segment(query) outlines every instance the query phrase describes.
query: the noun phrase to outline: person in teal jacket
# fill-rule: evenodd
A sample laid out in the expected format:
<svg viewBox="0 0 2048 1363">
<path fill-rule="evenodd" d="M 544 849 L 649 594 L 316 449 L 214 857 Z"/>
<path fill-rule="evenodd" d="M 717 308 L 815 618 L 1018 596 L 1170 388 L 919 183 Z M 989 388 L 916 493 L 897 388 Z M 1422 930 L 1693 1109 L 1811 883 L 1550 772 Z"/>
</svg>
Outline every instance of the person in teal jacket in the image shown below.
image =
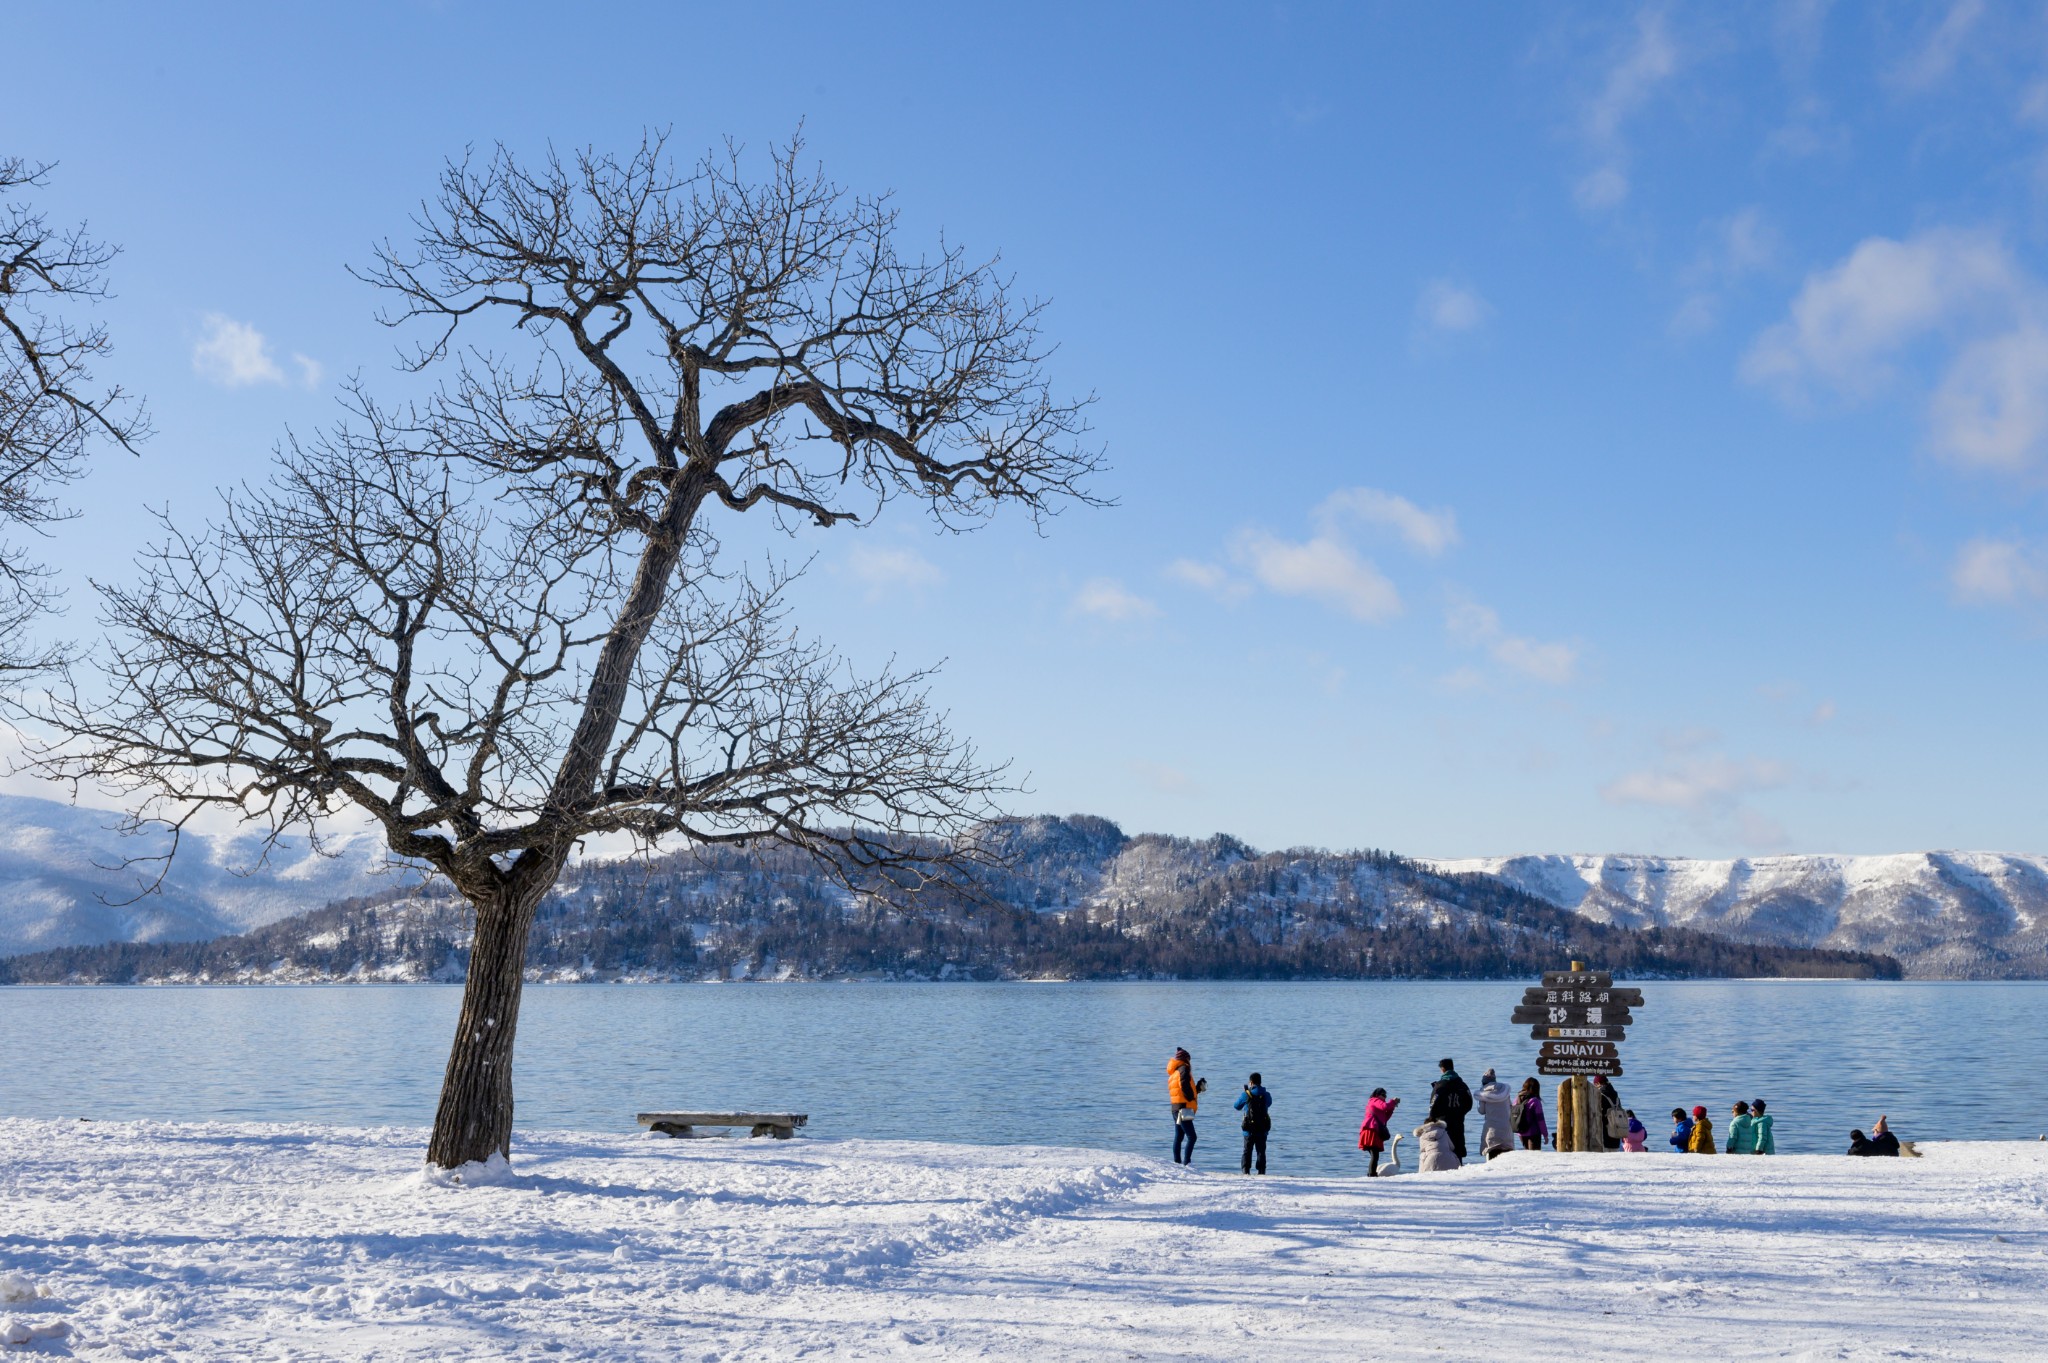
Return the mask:
<svg viewBox="0 0 2048 1363">
<path fill-rule="evenodd" d="M 1754 1153 L 1765 1155 L 1776 1154 L 1772 1132 L 1772 1118 L 1766 1111 L 1766 1102 L 1758 1098 L 1749 1104 L 1754 1126 Z"/>
<path fill-rule="evenodd" d="M 1734 1104 L 1733 1115 L 1729 1126 L 1725 1150 L 1729 1154 L 1756 1154 L 1755 1120 L 1751 1114 L 1751 1103 L 1739 1101 Z"/>
</svg>

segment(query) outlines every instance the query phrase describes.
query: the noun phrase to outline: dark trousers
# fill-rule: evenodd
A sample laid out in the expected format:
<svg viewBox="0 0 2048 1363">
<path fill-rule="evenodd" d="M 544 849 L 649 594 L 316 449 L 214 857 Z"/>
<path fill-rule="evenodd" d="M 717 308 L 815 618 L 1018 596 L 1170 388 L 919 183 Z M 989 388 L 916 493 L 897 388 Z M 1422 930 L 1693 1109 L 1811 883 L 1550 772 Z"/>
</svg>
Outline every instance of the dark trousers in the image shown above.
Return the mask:
<svg viewBox="0 0 2048 1363">
<path fill-rule="evenodd" d="M 1453 1151 L 1462 1165 L 1467 1155 L 1467 1147 L 1463 1119 L 1452 1122 L 1447 1122 L 1448 1132 Z"/>
<path fill-rule="evenodd" d="M 1174 1127 L 1173 1150 L 1175 1163 L 1190 1165 L 1197 1138 L 1194 1122 L 1175 1119 Z"/>
<path fill-rule="evenodd" d="M 1267 1170 L 1266 1153 L 1269 1129 L 1245 1131 L 1241 1167 L 1244 1174 L 1252 1174 L 1256 1159 L 1256 1172 L 1263 1176 Z"/>
<path fill-rule="evenodd" d="M 1378 1176 L 1381 1150 L 1376 1147 L 1368 1151 L 1370 1158 L 1369 1163 L 1368 1176 Z"/>
</svg>

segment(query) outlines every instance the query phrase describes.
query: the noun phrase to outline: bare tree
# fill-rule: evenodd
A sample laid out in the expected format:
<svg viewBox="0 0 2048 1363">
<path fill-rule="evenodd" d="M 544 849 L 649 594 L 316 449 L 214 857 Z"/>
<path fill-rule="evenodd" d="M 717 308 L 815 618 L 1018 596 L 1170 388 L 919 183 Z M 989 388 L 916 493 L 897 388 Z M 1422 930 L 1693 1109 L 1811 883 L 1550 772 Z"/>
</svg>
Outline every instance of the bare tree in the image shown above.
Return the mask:
<svg viewBox="0 0 2048 1363">
<path fill-rule="evenodd" d="M 142 790 L 171 825 L 212 804 L 285 829 L 351 803 L 381 823 L 393 853 L 441 873 L 475 906 L 475 944 L 428 1157 L 446 1168 L 508 1151 L 513 1113 L 511 1064 L 529 925 L 579 839 L 595 834 L 794 844 L 851 871 L 917 876 L 927 839 L 952 840 L 990 813 L 1003 773 L 980 762 L 927 704 L 922 672 L 863 679 L 789 628 L 781 573 L 720 562 L 714 513 L 766 512 L 792 528 L 863 523 L 895 496 L 912 496 L 948 527 L 965 528 L 1009 501 L 1042 516 L 1092 472 L 1081 407 L 1048 391 L 1036 305 L 954 247 L 917 260 L 899 254 L 887 201 L 851 197 L 802 167 L 793 143 L 756 182 L 731 147 L 679 175 L 655 138 L 624 159 L 589 152 L 525 166 L 505 152 L 448 166 L 411 251 L 385 245 L 366 277 L 396 300 L 386 321 L 432 328 L 408 363 L 444 376 L 428 398 L 387 408 L 356 386 L 334 431 L 283 447 L 270 483 L 226 495 L 223 513 L 201 533 L 167 532 L 135 585 L 104 588 L 111 695 L 68 689 L 47 716 L 67 738 L 45 754 L 45 771 Z M 493 318 L 500 350 L 457 344 Z"/>
<path fill-rule="evenodd" d="M 18 197 L 24 190 L 44 187 L 52 167 L 0 156 L 0 523 L 36 531 L 70 514 L 56 500 L 55 489 L 80 477 L 93 445 L 103 442 L 131 451 L 149 434 L 146 413 L 117 387 L 97 388 L 89 364 L 111 348 L 104 328 L 97 325 L 83 327 L 50 310 L 53 301 L 96 301 L 105 297 L 103 275 L 118 251 L 90 239 L 84 226 L 58 228 Z M 27 639 L 28 624 L 52 602 L 45 572 L 18 543 L 0 542 L 0 671 L 19 673 L 46 665 L 53 657 Z"/>
</svg>

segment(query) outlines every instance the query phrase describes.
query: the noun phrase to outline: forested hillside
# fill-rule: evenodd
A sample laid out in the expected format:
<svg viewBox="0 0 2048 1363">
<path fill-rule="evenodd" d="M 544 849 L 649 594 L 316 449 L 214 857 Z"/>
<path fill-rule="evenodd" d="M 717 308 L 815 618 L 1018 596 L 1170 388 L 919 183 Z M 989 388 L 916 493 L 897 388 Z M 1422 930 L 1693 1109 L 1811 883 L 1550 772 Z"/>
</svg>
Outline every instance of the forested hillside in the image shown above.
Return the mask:
<svg viewBox="0 0 2048 1363">
<path fill-rule="evenodd" d="M 1390 853 L 1299 850 L 1261 854 L 1226 835 L 1202 840 L 1125 835 L 1106 819 L 1082 816 L 1020 820 L 1001 828 L 1007 858 L 968 886 L 895 896 L 848 888 L 796 853 L 711 849 L 652 862 L 589 864 L 574 870 L 542 907 L 527 960 L 534 978 L 583 980 L 842 979 L 1499 977 L 1528 975 L 1577 957 L 1634 977 L 1818 975 L 1897 977 L 1897 963 L 1881 955 L 1745 944 L 1678 927 L 1638 929 L 1590 921 L 1482 874 L 1446 874 Z M 430 886 L 336 904 L 244 934 L 204 942 L 124 943 L 59 949 L 0 961 L 0 983 L 459 979 L 471 936 L 466 905 Z"/>
</svg>

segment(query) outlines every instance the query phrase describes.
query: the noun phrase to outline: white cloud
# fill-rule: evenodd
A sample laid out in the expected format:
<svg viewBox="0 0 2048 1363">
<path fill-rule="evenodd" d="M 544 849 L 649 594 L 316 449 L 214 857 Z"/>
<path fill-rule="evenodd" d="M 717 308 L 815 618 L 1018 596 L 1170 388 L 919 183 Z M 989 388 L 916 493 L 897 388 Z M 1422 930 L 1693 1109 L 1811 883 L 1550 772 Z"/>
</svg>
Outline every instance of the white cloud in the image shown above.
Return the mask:
<svg viewBox="0 0 2048 1363">
<path fill-rule="evenodd" d="M 1951 351 L 1927 407 L 1929 444 L 1935 452 L 1962 465 L 2018 473 L 2048 458 L 2048 292 L 2017 263 L 2001 242 L 1983 233 L 1936 228 L 1903 241 L 1875 237 L 1859 244 L 1838 266 L 1808 276 L 1786 318 L 1761 335 L 1742 362 L 1743 377 L 1775 387 L 1787 400 L 1798 401 L 1814 386 L 1827 387 L 1850 399 L 1869 398 L 1895 377 L 1894 362 L 1931 337 L 1945 341 Z"/>
<path fill-rule="evenodd" d="M 193 347 L 191 357 L 194 371 L 205 379 L 228 388 L 286 384 L 288 375 L 273 357 L 268 339 L 255 327 L 218 313 L 207 313 L 202 319 L 202 334 Z M 318 388 L 324 377 L 324 366 L 305 354 L 294 353 L 291 358 L 304 388 Z"/>
<path fill-rule="evenodd" d="M 1838 713 L 1835 701 L 1831 699 L 1823 699 L 1814 708 L 1809 717 L 1809 724 L 1815 727 L 1823 726 L 1833 721 Z"/>
<path fill-rule="evenodd" d="M 1781 789 L 1793 780 L 1793 769 L 1783 763 L 1759 758 L 1732 759 L 1723 755 L 1707 755 L 1666 766 L 1647 768 L 1625 774 L 1600 789 L 1603 799 L 1613 804 L 1638 804 L 1697 812 L 1753 793 Z"/>
<path fill-rule="evenodd" d="M 1317 504 L 1309 514 L 1314 533 L 1306 540 L 1289 540 L 1257 527 L 1241 529 L 1230 542 L 1230 556 L 1255 584 L 1274 594 L 1318 599 L 1361 621 L 1377 624 L 1398 616 L 1404 608 L 1400 594 L 1391 580 L 1353 545 L 1353 532 L 1360 526 L 1389 531 L 1410 549 L 1426 556 L 1439 556 L 1460 540 L 1455 516 L 1447 507 L 1428 511 L 1403 497 L 1374 488 L 1358 487 L 1337 490 Z M 1167 575 L 1232 602 L 1252 589 L 1218 565 L 1181 558 L 1168 565 Z"/>
<path fill-rule="evenodd" d="M 1817 96 L 1807 95 L 1794 102 L 1785 122 L 1767 136 L 1763 149 L 1765 159 L 1779 158 L 1797 160 L 1825 154 L 1844 155 L 1849 151 L 1852 139 L 1848 125 L 1833 118 L 1828 104 Z"/>
<path fill-rule="evenodd" d="M 2021 542 L 1981 536 L 1961 547 L 1950 569 L 1950 584 L 1957 600 L 1966 604 L 2009 605 L 2048 599 L 2048 554 Z"/>
<path fill-rule="evenodd" d="M 1630 188 L 1626 172 L 1627 150 L 1623 133 L 1625 125 L 1677 69 L 1679 53 L 1670 37 L 1662 8 L 1649 6 L 1637 12 L 1634 38 L 1620 53 L 1597 94 L 1586 105 L 1582 119 L 1586 137 L 1601 163 L 1578 181 L 1573 194 L 1581 209 L 1599 211 L 1617 206 L 1626 199 Z"/>
<path fill-rule="evenodd" d="M 1750 205 L 1718 223 L 1719 267 L 1726 277 L 1737 278 L 1770 265 L 1777 254 L 1779 246 L 1777 233 L 1758 207 Z"/>
<path fill-rule="evenodd" d="M 1974 342 L 1961 350 L 1932 396 L 1930 406 L 1931 437 L 1936 449 L 1964 464 L 2009 471 L 2023 470 L 2048 450 L 2048 333 L 2028 321 L 2007 332 Z"/>
<path fill-rule="evenodd" d="M 1524 676 L 1553 685 L 1569 684 L 1575 677 L 1579 654 L 1577 647 L 1561 642 L 1542 642 L 1508 633 L 1503 627 L 1497 611 L 1471 600 L 1456 600 L 1446 613 L 1446 629 L 1454 640 L 1466 646 L 1482 649 L 1501 665 Z"/>
<path fill-rule="evenodd" d="M 1251 587 L 1219 565 L 1187 558 L 1179 558 L 1167 565 L 1165 572 L 1169 578 L 1204 591 L 1227 603 L 1236 603 L 1250 594 Z"/>
<path fill-rule="evenodd" d="M 1368 623 L 1381 623 L 1400 615 L 1403 606 L 1396 587 L 1374 565 L 1341 540 L 1325 532 L 1305 542 L 1286 541 L 1259 530 L 1247 530 L 1239 533 L 1232 547 L 1233 556 L 1248 569 L 1259 583 L 1276 594 L 1314 598 L 1337 607 L 1353 618 Z"/>
<path fill-rule="evenodd" d="M 1438 333 L 1455 334 L 1472 331 L 1481 326 L 1491 314 L 1491 308 L 1477 292 L 1444 279 L 1437 279 L 1426 285 L 1417 300 L 1416 311 L 1418 319 L 1425 325 Z"/>
<path fill-rule="evenodd" d="M 1816 379 L 1850 396 L 1867 396 L 1889 376 L 1888 361 L 1897 351 L 1938 328 L 2002 300 L 2008 300 L 2020 283 L 2018 271 L 2005 247 L 1987 234 L 1936 228 L 1904 241 L 1876 237 L 1864 240 L 1836 267 L 1809 276 L 1791 305 L 1788 318 L 1762 334 L 1742 361 L 1743 377 L 1795 395 Z"/>
<path fill-rule="evenodd" d="M 1916 43 L 1914 52 L 1893 68 L 1889 76 L 1896 85 L 1911 91 L 1925 91 L 1945 81 L 1954 69 L 1963 47 L 1985 12 L 1984 0 L 1953 0 L 1947 12 L 1931 34 Z"/>
<path fill-rule="evenodd" d="M 1574 200 L 1581 209 L 1590 212 L 1600 211 L 1617 206 L 1627 198 L 1630 187 L 1628 179 L 1619 168 L 1610 165 L 1601 167 L 1585 175 L 1575 184 L 1573 192 Z"/>
<path fill-rule="evenodd" d="M 1797 776 L 1795 769 L 1781 762 L 1753 757 L 1731 758 L 1724 755 L 1703 755 L 1681 761 L 1626 773 L 1599 789 L 1607 804 L 1664 809 L 1689 815 L 1697 826 L 1749 846 L 1768 848 L 1781 847 L 1787 842 L 1783 828 L 1747 805 L 1748 796 L 1786 788 Z"/>
<path fill-rule="evenodd" d="M 1312 514 L 1325 535 L 1333 535 L 1344 517 L 1391 529 L 1412 548 L 1430 556 L 1437 556 L 1460 541 L 1455 516 L 1447 507 L 1428 512 L 1401 496 L 1371 488 L 1359 487 L 1336 491 L 1322 501 Z"/>
<path fill-rule="evenodd" d="M 913 549 L 855 544 L 848 550 L 845 563 L 852 575 L 866 586 L 868 600 L 878 600 L 902 592 L 920 592 L 941 585 L 946 579 L 939 568 Z"/>
<path fill-rule="evenodd" d="M 1098 577 L 1083 584 L 1073 600 L 1072 607 L 1076 612 L 1114 623 L 1124 623 L 1159 615 L 1158 607 L 1152 602 L 1131 592 L 1114 578 Z"/>
<path fill-rule="evenodd" d="M 218 313 L 208 313 L 202 320 L 203 334 L 192 350 L 193 369 L 202 377 L 228 388 L 285 383 L 285 375 L 270 354 L 267 339 L 254 327 Z"/>
</svg>

